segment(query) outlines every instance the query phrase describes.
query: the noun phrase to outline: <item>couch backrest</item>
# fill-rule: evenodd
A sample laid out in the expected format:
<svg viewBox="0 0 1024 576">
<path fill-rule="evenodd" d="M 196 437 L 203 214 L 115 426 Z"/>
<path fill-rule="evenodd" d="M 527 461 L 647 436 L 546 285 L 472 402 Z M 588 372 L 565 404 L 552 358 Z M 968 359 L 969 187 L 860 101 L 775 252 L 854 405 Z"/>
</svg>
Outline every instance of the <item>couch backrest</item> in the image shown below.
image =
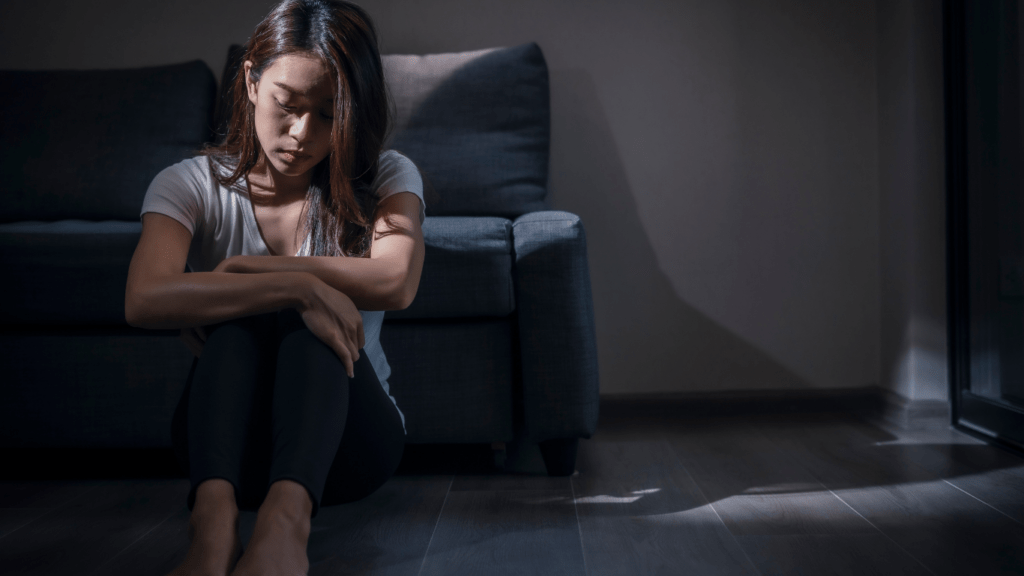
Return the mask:
<svg viewBox="0 0 1024 576">
<path fill-rule="evenodd" d="M 397 110 L 395 129 L 389 146 L 406 155 L 415 162 L 439 197 L 433 203 L 428 196 L 427 213 L 431 215 L 490 215 L 512 217 L 546 208 L 550 130 L 548 70 L 539 45 L 532 43 L 520 46 L 456 53 L 424 55 L 387 55 L 383 57 L 386 75 Z"/>
<path fill-rule="evenodd" d="M 192 154 L 211 137 L 216 80 L 207 65 L 199 60 L 187 63 L 135 69 L 75 71 L 0 71 L 0 154 L 0 222 L 69 219 L 138 221 L 141 202 L 149 184 L 160 170 Z"/>
</svg>

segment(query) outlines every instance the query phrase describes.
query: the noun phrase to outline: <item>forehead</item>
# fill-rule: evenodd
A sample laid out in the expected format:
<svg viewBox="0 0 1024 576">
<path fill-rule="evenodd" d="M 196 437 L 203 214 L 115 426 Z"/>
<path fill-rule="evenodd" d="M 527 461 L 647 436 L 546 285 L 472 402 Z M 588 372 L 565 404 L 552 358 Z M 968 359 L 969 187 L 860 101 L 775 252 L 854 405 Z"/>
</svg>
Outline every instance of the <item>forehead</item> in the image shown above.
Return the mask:
<svg viewBox="0 0 1024 576">
<path fill-rule="evenodd" d="M 316 99 L 333 99 L 333 85 L 327 68 L 321 60 L 315 56 L 303 54 L 290 54 L 279 57 L 262 75 L 261 84 L 296 93 L 301 96 Z"/>
</svg>

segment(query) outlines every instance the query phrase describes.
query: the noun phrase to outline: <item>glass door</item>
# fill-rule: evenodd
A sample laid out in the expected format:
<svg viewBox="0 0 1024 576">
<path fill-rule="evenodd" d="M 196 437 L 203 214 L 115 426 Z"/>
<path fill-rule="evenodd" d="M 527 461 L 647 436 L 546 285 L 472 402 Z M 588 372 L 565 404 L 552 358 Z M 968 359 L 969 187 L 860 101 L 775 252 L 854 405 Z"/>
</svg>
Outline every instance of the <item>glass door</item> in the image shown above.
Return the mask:
<svg viewBox="0 0 1024 576">
<path fill-rule="evenodd" d="M 1016 0 L 947 0 L 945 7 L 948 283 L 950 336 L 951 401 L 954 426 L 1018 450 L 1024 449 L 1024 192 L 1021 165 L 1024 155 L 1022 144 L 1024 93 L 1021 86 L 1024 43 L 1019 41 L 1024 25 Z"/>
</svg>

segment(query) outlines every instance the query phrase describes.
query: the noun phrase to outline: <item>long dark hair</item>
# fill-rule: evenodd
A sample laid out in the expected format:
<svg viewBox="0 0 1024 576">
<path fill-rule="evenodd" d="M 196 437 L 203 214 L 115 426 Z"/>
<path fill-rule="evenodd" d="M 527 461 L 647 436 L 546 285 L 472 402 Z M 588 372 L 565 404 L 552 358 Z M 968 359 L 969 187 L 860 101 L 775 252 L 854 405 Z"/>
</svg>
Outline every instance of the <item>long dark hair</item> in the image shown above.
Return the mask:
<svg viewBox="0 0 1024 576">
<path fill-rule="evenodd" d="M 296 53 L 309 53 L 321 59 L 327 68 L 335 88 L 334 116 L 330 154 L 314 168 L 307 198 L 309 205 L 306 222 L 311 238 L 310 255 L 368 257 L 379 198 L 371 187 L 379 168 L 379 159 L 391 122 L 391 108 L 378 46 L 378 35 L 370 17 L 360 6 L 341 0 L 283 0 L 260 22 L 246 45 L 243 60 L 251 60 L 250 80 L 254 82 L 281 56 Z M 233 82 L 230 120 L 223 144 L 206 148 L 203 153 L 226 170 L 214 170 L 215 176 L 224 187 L 233 186 L 256 166 L 262 150 L 255 130 L 254 107 L 247 97 L 244 74 L 240 71 L 233 79 L 224 79 Z"/>
</svg>

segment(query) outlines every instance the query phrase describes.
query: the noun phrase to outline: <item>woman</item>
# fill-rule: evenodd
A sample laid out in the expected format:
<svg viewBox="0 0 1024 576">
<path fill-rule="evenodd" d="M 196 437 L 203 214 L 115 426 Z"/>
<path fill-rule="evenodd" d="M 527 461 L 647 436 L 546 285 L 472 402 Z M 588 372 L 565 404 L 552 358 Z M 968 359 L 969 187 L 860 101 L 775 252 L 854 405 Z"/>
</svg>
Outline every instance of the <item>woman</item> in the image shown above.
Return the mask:
<svg viewBox="0 0 1024 576">
<path fill-rule="evenodd" d="M 235 78 L 231 120 L 225 143 L 161 171 L 149 188 L 142 209 L 143 232 L 131 263 L 126 293 L 126 317 L 130 325 L 155 329 L 180 328 L 197 357 L 174 421 L 175 447 L 189 472 L 190 546 L 185 561 L 171 574 L 304 574 L 309 566 L 305 551 L 311 523 L 320 506 L 356 500 L 373 492 L 395 472 L 404 447 L 404 417 L 388 390 L 389 367 L 378 340 L 384 311 L 407 308 L 417 291 L 424 255 L 421 227 L 425 214 L 420 176 L 414 164 L 394 151 L 382 151 L 390 117 L 375 29 L 363 9 L 346 2 L 327 0 L 284 0 L 257 27 L 247 46 L 242 72 Z M 243 555 L 237 532 L 238 510 L 259 508 L 254 533 Z"/>
</svg>

